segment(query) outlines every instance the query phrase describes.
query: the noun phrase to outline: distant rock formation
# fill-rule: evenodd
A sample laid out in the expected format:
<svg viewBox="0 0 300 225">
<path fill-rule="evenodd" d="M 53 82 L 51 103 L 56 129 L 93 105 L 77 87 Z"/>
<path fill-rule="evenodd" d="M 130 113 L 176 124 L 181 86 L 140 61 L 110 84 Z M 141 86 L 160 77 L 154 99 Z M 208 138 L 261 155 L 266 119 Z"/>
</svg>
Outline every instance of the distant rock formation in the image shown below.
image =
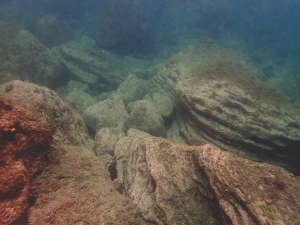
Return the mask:
<svg viewBox="0 0 300 225">
<path fill-rule="evenodd" d="M 32 190 L 32 184 L 33 178 L 43 170 L 46 164 L 46 155 L 51 145 L 53 131 L 44 120 L 28 110 L 19 106 L 12 102 L 0 97 L 0 225 L 7 225 L 13 224 L 20 225 L 26 224 L 28 208 L 34 203 L 36 197 Z"/>
<path fill-rule="evenodd" d="M 130 57 L 113 54 L 103 49 L 97 49 L 89 46 L 79 41 L 72 41 L 53 49 L 53 54 L 68 68 L 72 75 L 73 79 L 74 79 L 89 85 L 90 89 L 98 94 L 102 92 L 109 91 L 116 89 L 123 80 L 131 73 L 142 71 L 147 64 L 145 61 Z"/>
<path fill-rule="evenodd" d="M 222 148 L 256 160 L 272 162 L 300 171 L 297 160 L 300 155 L 299 149 L 300 143 L 300 107 L 275 91 L 258 81 L 255 76 L 257 72 L 255 68 L 245 56 L 238 52 L 222 48 L 209 41 L 187 49 L 170 58 L 166 63 L 158 68 L 153 79 L 155 85 L 167 91 L 176 101 L 176 117 L 174 121 L 177 125 L 177 138 L 189 144 L 199 144 L 212 143 Z"/>
<path fill-rule="evenodd" d="M 50 50 L 28 31 L 16 25 L 4 23 L 0 22 L 0 62 L 1 60 L 0 69 L 0 83 L 10 80 L 19 79 L 29 81 L 47 86 L 52 88 L 63 84 L 63 83 L 68 77 L 69 73 L 65 66 L 50 52 Z"/>
</svg>

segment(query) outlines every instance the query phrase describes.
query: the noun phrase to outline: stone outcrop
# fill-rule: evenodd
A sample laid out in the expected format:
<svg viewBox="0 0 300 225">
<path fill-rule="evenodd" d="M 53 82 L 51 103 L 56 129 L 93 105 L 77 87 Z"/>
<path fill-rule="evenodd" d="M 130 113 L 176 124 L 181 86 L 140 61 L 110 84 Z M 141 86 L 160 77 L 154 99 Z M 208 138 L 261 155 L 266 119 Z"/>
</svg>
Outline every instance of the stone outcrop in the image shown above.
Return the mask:
<svg viewBox="0 0 300 225">
<path fill-rule="evenodd" d="M 247 58 L 241 53 L 222 48 L 210 42 L 206 42 L 189 48 L 177 54 L 157 69 L 156 74 L 152 80 L 155 85 L 165 90 L 176 99 L 176 112 L 180 136 L 189 144 L 199 144 L 212 143 L 222 148 L 253 159 L 277 163 L 295 171 L 300 169 L 296 161 L 299 157 L 300 135 L 300 119 L 299 115 L 300 109 L 298 105 L 264 85 L 256 79 L 255 75 L 259 73 Z"/>
<path fill-rule="evenodd" d="M 0 82 L 17 79 L 26 80 L 44 85 L 55 87 L 62 84 L 68 77 L 69 73 L 65 66 L 59 62 L 57 58 L 51 53 L 49 49 L 45 46 L 28 31 L 16 25 L 3 23 L 0 22 L 0 30 L 1 34 L 0 41 L 0 74 L 1 72 Z"/>
<path fill-rule="evenodd" d="M 52 139 L 53 130 L 48 125 L 48 124 L 35 114 L 1 97 L 0 98 L 0 225 L 21 225 L 26 224 L 28 208 L 34 203 L 35 196 L 32 190 L 32 182 L 34 177 L 42 171 L 46 164 L 46 158 Z"/>
<path fill-rule="evenodd" d="M 165 224 L 180 225 L 184 224 L 219 225 L 223 224 L 242 225 L 254 224 L 261 225 L 271 224 L 276 225 L 294 225 L 300 222 L 299 209 L 300 187 L 293 175 L 281 168 L 240 158 L 234 154 L 220 150 L 212 145 L 190 146 L 175 144 L 161 138 L 145 137 L 122 137 L 115 146 L 116 174 L 115 182 L 119 184 L 119 190 L 130 197 L 140 210 L 145 219 L 155 224 Z"/>
</svg>

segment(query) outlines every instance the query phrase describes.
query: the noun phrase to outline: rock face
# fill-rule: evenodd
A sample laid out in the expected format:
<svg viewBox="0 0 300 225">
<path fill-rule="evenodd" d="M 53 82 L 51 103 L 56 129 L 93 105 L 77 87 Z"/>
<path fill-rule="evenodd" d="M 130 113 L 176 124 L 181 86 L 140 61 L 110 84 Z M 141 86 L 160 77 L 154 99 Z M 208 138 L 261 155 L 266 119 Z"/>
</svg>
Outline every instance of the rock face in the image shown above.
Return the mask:
<svg viewBox="0 0 300 225">
<path fill-rule="evenodd" d="M 64 80 L 68 78 L 69 72 L 55 57 L 49 50 L 49 49 L 37 40 L 30 32 L 15 25 L 2 23 L 0 21 L 0 30 L 1 34 L 0 41 L 0 62 L 1 60 L 0 71 L 1 75 L 0 82 L 16 79 L 26 80 L 52 87 L 62 84 Z"/>
<path fill-rule="evenodd" d="M 300 153 L 297 146 L 300 146 L 300 107 L 261 83 L 253 76 L 258 73 L 251 64 L 242 54 L 221 48 L 212 43 L 204 43 L 182 52 L 172 58 L 164 65 L 159 68 L 153 80 L 155 84 L 168 91 L 170 95 L 175 97 L 176 101 L 179 132 L 182 138 L 189 144 L 197 144 L 212 143 L 217 145 L 223 149 L 233 151 L 244 156 L 254 159 L 278 163 L 294 170 L 299 170 L 295 161 L 299 157 Z"/>
<path fill-rule="evenodd" d="M 46 119 L 49 124 L 56 129 L 55 135 L 55 139 L 59 139 L 63 142 L 75 145 L 77 144 L 85 146 L 92 146 L 92 142 L 88 134 L 86 126 L 80 115 L 72 110 L 70 106 L 64 103 L 62 99 L 53 91 L 47 88 L 36 85 L 31 83 L 20 81 L 11 81 L 0 86 L 0 95 L 12 100 L 21 105 L 34 112 L 39 114 Z"/>
<path fill-rule="evenodd" d="M 34 202 L 35 197 L 32 191 L 32 181 L 34 176 L 39 173 L 45 166 L 45 157 L 51 143 L 53 130 L 48 126 L 46 122 L 31 112 L 1 97 L 0 98 L 0 224 L 7 225 L 13 224 L 20 225 L 25 224 L 27 219 L 27 213 L 28 209 Z"/>
<path fill-rule="evenodd" d="M 300 206 L 299 202 L 300 194 L 300 188 L 294 176 L 281 168 L 244 159 L 231 153 L 222 151 L 210 145 L 198 146 L 190 146 L 175 144 L 160 138 L 154 138 L 122 137 L 116 145 L 115 150 L 117 176 L 116 180 L 121 191 L 129 196 L 141 211 L 146 220 L 156 224 L 170 224 L 175 225 L 190 224 L 213 225 L 225 224 L 240 225 L 252 224 L 263 225 L 267 224 L 280 225 L 294 225 L 300 223 Z"/>
</svg>

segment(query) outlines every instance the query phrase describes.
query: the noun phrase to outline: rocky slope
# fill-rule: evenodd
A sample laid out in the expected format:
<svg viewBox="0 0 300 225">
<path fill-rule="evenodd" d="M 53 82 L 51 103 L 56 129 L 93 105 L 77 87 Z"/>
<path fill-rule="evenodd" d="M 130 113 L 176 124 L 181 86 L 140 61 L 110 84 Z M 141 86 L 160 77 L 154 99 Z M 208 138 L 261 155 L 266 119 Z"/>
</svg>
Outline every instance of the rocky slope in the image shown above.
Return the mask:
<svg viewBox="0 0 300 225">
<path fill-rule="evenodd" d="M 209 41 L 191 47 L 179 53 L 157 68 L 153 81 L 155 85 L 168 91 L 169 95 L 176 99 L 177 117 L 174 121 L 177 132 L 171 131 L 178 134 L 177 139 L 184 139 L 187 144 L 197 144 L 212 143 L 222 148 L 253 159 L 279 163 L 296 171 L 300 171 L 296 161 L 299 157 L 300 129 L 299 106 L 260 82 L 255 76 L 260 73 L 242 53 L 223 48 Z"/>
<path fill-rule="evenodd" d="M 39 174 L 46 164 L 46 155 L 49 149 L 52 139 L 53 130 L 48 125 L 48 124 L 35 114 L 1 97 L 0 98 L 0 224 L 5 225 L 11 224 L 18 225 L 26 224 L 28 208 L 35 202 L 35 196 L 32 190 L 32 182 L 34 177 Z"/>
</svg>

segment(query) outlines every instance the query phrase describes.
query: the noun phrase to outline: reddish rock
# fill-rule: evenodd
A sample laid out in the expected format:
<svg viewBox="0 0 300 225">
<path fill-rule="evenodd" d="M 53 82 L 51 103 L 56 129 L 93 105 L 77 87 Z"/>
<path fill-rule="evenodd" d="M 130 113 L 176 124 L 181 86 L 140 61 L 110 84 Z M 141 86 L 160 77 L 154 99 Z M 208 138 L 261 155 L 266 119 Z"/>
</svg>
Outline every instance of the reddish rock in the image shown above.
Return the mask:
<svg viewBox="0 0 300 225">
<path fill-rule="evenodd" d="M 34 200 L 34 197 L 31 191 L 31 184 L 32 178 L 42 170 L 45 165 L 46 154 L 49 149 L 49 145 L 52 139 L 52 130 L 48 128 L 48 125 L 30 112 L 1 97 L 0 98 L 0 225 L 19 224 L 25 224 L 26 213 L 29 207 Z"/>
</svg>

